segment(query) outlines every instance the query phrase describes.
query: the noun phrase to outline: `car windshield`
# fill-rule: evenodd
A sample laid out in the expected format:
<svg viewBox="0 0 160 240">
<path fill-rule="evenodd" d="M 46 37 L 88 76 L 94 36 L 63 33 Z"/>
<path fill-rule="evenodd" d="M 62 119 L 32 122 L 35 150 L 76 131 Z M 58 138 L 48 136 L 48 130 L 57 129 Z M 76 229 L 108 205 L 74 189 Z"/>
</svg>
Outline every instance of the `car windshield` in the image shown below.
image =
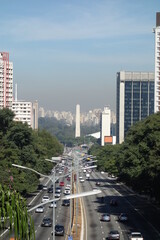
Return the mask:
<svg viewBox="0 0 160 240">
<path fill-rule="evenodd" d="M 141 237 L 143 236 L 139 233 L 133 233 L 132 236 L 137 237 Z"/>
</svg>

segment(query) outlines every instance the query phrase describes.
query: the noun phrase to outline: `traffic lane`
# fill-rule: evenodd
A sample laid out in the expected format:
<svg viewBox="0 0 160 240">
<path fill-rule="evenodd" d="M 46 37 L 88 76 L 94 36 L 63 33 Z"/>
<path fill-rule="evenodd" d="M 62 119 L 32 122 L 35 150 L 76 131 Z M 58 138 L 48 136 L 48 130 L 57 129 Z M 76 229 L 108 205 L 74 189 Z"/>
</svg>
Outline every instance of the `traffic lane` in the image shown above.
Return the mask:
<svg viewBox="0 0 160 240">
<path fill-rule="evenodd" d="M 127 226 L 128 232 L 138 229 L 143 235 L 145 239 L 158 239 L 156 240 L 160 239 L 160 236 L 156 229 L 152 225 L 145 217 L 142 213 L 142 208 L 144 211 L 145 207 L 147 212 L 147 207 L 148 203 L 142 199 L 137 199 L 136 195 L 126 190 L 119 188 L 118 184 L 112 183 L 110 182 L 112 181 L 108 181 L 107 188 L 110 189 L 113 195 L 117 193 L 119 196 L 119 201 L 121 202 L 121 206 L 125 206 L 125 210 L 127 205 L 131 206 L 130 207 L 130 212 L 126 212 L 129 214 L 129 222 L 125 224 Z M 124 193 L 124 197 L 123 195 Z"/>
<path fill-rule="evenodd" d="M 117 216 L 118 218 L 117 210 L 119 213 L 118 206 L 116 208 L 114 207 L 110 207 L 110 199 L 104 198 L 105 202 L 103 204 L 101 201 L 101 196 L 97 195 L 96 200 L 97 198 L 97 209 L 96 209 L 99 214 L 100 223 L 101 227 L 101 230 L 103 227 L 103 231 L 106 238 L 111 230 L 118 230 L 120 234 L 121 239 L 128 239 L 128 235 L 124 234 L 125 231 L 126 233 L 126 229 L 122 229 L 118 221 L 117 220 Z M 101 221 L 101 217 L 103 213 L 109 213 L 111 217 L 111 221 L 106 223 Z M 106 191 L 105 194 L 103 190 L 102 196 L 107 195 L 111 195 L 110 197 L 112 197 L 112 195 L 109 191 Z M 95 183 L 94 182 L 89 180 L 88 182 L 91 186 L 91 188 L 95 187 Z"/>
<path fill-rule="evenodd" d="M 95 203 L 94 205 L 95 200 L 96 199 L 91 196 L 87 197 L 84 197 L 83 200 L 87 221 L 87 239 L 90 240 L 92 239 L 97 240 L 104 239 L 104 237 L 102 233 L 103 232 L 103 228 L 102 230 L 100 224 L 99 216 L 96 210 L 95 212 L 94 210 L 96 207 Z M 90 186 L 86 186 L 86 184 L 84 185 L 85 182 L 81 184 L 80 191 L 90 191 Z"/>
</svg>

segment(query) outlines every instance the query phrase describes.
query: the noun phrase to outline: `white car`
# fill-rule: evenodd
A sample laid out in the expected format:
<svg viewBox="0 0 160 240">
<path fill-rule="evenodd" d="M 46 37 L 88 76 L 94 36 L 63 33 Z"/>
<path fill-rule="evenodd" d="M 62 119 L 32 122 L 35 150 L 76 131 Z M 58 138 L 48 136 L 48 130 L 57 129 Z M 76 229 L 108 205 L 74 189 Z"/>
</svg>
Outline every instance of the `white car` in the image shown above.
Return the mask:
<svg viewBox="0 0 160 240">
<path fill-rule="evenodd" d="M 38 213 L 43 213 L 44 211 L 44 207 L 42 206 L 40 206 L 36 208 L 35 212 Z"/>
<path fill-rule="evenodd" d="M 71 185 L 69 184 L 67 184 L 66 187 L 71 188 Z"/>
<path fill-rule="evenodd" d="M 51 202 L 51 205 L 50 203 L 49 208 L 51 208 L 55 207 L 56 208 L 57 207 L 57 203 L 55 202 Z"/>
<path fill-rule="evenodd" d="M 47 191 L 45 190 L 47 190 L 47 186 L 45 184 L 43 187 L 43 190 Z"/>
<path fill-rule="evenodd" d="M 61 194 L 61 193 L 56 191 L 55 194 L 55 198 L 60 198 Z"/>
<path fill-rule="evenodd" d="M 141 233 L 139 232 L 132 232 L 130 236 L 130 240 L 143 240 L 143 237 Z"/>
<path fill-rule="evenodd" d="M 70 189 L 65 189 L 64 194 L 66 195 L 70 195 Z"/>
<path fill-rule="evenodd" d="M 79 179 L 82 179 L 84 177 L 80 176 L 79 175 Z"/>
<path fill-rule="evenodd" d="M 82 177 L 82 179 L 80 179 L 80 182 L 84 182 L 85 181 Z"/>
<path fill-rule="evenodd" d="M 86 169 L 85 170 L 84 168 L 83 173 L 86 173 Z"/>
<path fill-rule="evenodd" d="M 104 174 L 104 171 L 101 171 L 101 174 Z"/>
<path fill-rule="evenodd" d="M 49 201 L 49 196 L 45 195 L 42 197 L 42 203 L 48 201 Z"/>
</svg>

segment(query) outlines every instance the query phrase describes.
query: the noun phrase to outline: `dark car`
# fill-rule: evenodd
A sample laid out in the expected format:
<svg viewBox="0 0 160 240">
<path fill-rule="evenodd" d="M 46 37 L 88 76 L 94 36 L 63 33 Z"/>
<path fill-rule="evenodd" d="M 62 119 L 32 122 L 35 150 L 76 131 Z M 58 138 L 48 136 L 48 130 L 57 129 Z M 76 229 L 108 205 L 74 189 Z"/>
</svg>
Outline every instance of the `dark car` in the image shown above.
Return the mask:
<svg viewBox="0 0 160 240">
<path fill-rule="evenodd" d="M 70 206 L 70 200 L 66 199 L 64 201 L 63 199 L 62 205 L 65 206 Z"/>
<path fill-rule="evenodd" d="M 49 187 L 51 188 L 48 188 L 48 193 L 53 193 L 53 188 Z"/>
<path fill-rule="evenodd" d="M 118 231 L 117 230 L 114 230 L 110 231 L 107 239 L 110 240 L 120 240 L 120 235 Z"/>
<path fill-rule="evenodd" d="M 117 206 L 118 204 L 116 199 L 111 199 L 110 204 L 112 206 Z"/>
<path fill-rule="evenodd" d="M 96 182 L 96 186 L 100 186 L 101 185 L 100 182 Z"/>
<path fill-rule="evenodd" d="M 58 236 L 64 236 L 64 226 L 62 225 L 55 225 L 55 235 Z"/>
<path fill-rule="evenodd" d="M 122 213 L 118 216 L 118 220 L 122 222 L 124 222 L 128 221 L 128 215 L 126 213 Z"/>
<path fill-rule="evenodd" d="M 51 227 L 52 226 L 52 222 L 51 218 L 43 218 L 41 225 L 43 227 Z"/>
</svg>

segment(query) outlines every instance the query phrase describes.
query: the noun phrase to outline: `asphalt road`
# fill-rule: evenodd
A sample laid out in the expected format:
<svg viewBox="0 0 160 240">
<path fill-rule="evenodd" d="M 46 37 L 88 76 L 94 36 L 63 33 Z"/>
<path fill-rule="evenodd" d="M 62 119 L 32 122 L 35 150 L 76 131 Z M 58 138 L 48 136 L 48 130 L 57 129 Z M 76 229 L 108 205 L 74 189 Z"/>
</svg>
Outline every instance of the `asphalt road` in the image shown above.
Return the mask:
<svg viewBox="0 0 160 240">
<path fill-rule="evenodd" d="M 32 212 L 32 217 L 34 221 L 35 231 L 36 240 L 48 240 L 53 239 L 52 233 L 53 229 L 53 227 L 41 227 L 42 219 L 45 217 L 49 217 L 53 220 L 53 208 L 49 208 L 50 204 L 46 204 L 44 208 L 44 212 L 42 213 L 35 213 L 35 211 Z M 55 208 L 55 213 L 56 223 L 54 224 L 60 224 L 64 226 L 65 230 L 65 235 L 63 236 L 55 236 L 55 240 L 64 240 L 68 238 L 67 234 L 68 226 L 69 228 L 70 210 L 69 212 L 70 207 L 62 206 L 62 201 L 57 201 L 57 208 Z M 37 191 L 31 199 L 32 201 L 32 202 L 29 208 L 30 208 L 37 205 L 37 204 L 41 203 L 42 198 L 44 195 L 48 195 L 51 199 L 53 195 L 53 194 L 43 190 Z M 49 186 L 48 187 L 52 184 L 51 181 L 47 180 L 42 180 L 42 184 Z M 1 236 L 1 240 L 8 240 L 9 238 L 9 232 L 5 233 L 3 236 L 2 238 Z M 64 181 L 66 186 L 67 182 L 66 178 L 60 178 L 60 181 Z M 64 193 L 65 186 L 62 189 L 61 197 L 63 197 L 64 196 L 63 191 Z M 59 183 L 56 183 L 56 187 L 59 186 Z M 13 237 L 13 234 L 10 236 Z M 62 175 L 64 174 L 63 172 Z"/>
<path fill-rule="evenodd" d="M 158 209 L 144 199 L 138 196 L 134 193 L 125 188 L 124 185 L 113 180 L 108 178 L 106 174 L 102 174 L 98 172 L 92 172 L 91 176 L 89 181 L 85 181 L 84 183 L 80 183 L 82 191 L 88 191 L 93 189 L 96 185 L 95 184 L 97 180 L 102 184 L 98 188 L 102 190 L 102 194 L 93 196 L 85 197 L 83 200 L 85 208 L 85 212 L 87 225 L 87 240 L 103 240 L 107 238 L 109 230 L 118 230 L 120 234 L 120 239 L 125 240 L 129 239 L 129 233 L 132 231 L 137 231 L 141 232 L 145 240 L 160 240 L 160 209 Z M 118 215 L 123 212 L 127 213 L 129 218 L 128 222 L 124 223 L 118 221 Z M 100 221 L 102 213 L 109 213 L 111 216 L 111 222 L 104 222 Z M 114 198 L 118 201 L 118 206 L 110 206 L 110 200 Z M 105 203 L 101 203 L 101 197 L 104 195 Z"/>
</svg>

